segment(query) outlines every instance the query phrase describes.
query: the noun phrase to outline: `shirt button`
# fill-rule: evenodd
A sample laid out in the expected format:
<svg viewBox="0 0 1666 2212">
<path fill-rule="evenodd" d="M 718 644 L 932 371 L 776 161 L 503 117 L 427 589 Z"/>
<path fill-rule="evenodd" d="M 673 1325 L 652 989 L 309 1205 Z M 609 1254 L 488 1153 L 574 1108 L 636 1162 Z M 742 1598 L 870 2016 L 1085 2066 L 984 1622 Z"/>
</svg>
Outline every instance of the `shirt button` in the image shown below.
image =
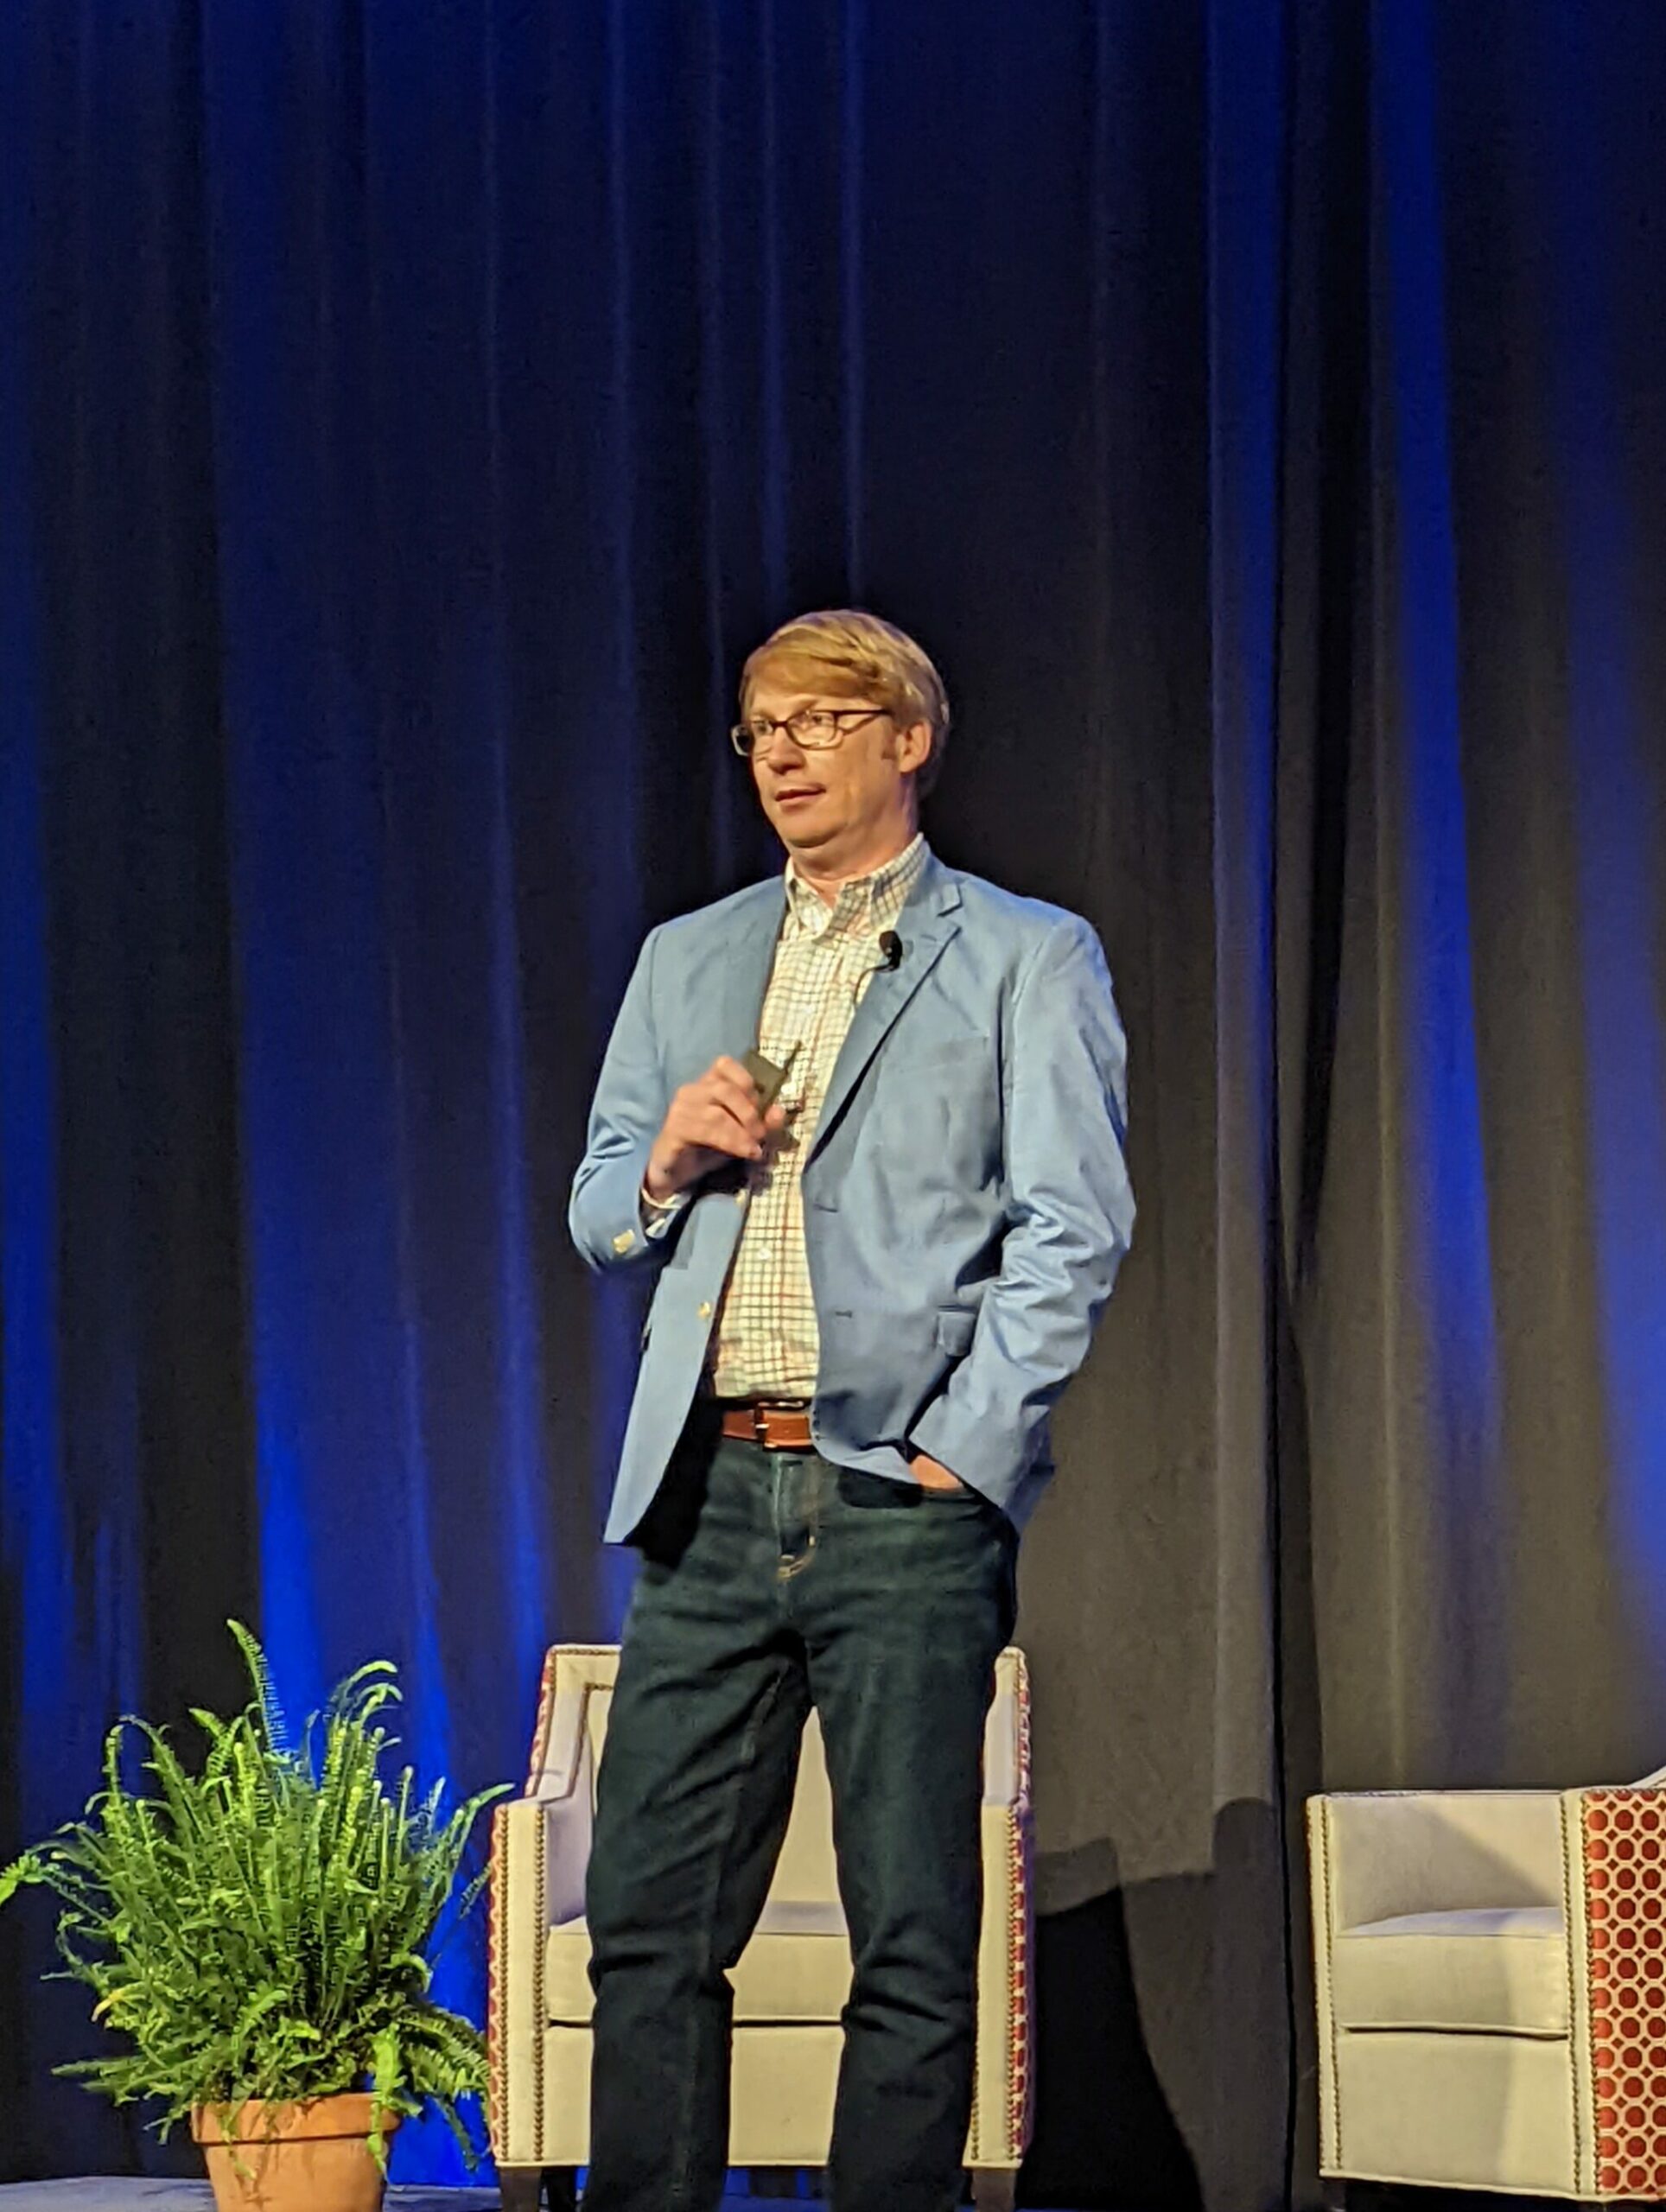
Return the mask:
<svg viewBox="0 0 1666 2212">
<path fill-rule="evenodd" d="M 696 1309 L 697 1317 L 703 1320 L 709 1318 L 713 1309 L 710 1302 L 702 1300 Z"/>
</svg>

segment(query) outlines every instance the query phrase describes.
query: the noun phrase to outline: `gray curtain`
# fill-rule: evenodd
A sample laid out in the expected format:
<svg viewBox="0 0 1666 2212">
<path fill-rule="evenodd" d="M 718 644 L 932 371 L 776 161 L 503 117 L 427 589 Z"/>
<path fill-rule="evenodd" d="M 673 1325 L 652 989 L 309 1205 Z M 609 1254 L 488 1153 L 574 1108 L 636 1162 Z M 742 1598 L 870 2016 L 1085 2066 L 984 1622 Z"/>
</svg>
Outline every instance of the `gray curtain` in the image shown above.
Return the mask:
<svg viewBox="0 0 1666 2212">
<path fill-rule="evenodd" d="M 1246 2209 L 1312 2192 L 1313 2146 L 1300 1800 L 1316 1788 L 1570 1783 L 1638 1774 L 1666 1757 L 1666 190 L 1654 147 L 1666 84 L 1666 26 L 1643 9 L 1380 5 L 1209 10 L 1203 87 L 1208 152 L 1186 230 L 1120 241 L 1106 325 L 1147 404 L 1114 430 L 1105 724 L 1091 806 L 1061 825 L 1064 886 L 1103 925 L 1131 1018 L 1139 1233 L 1103 1338 L 1059 1421 L 1063 1476 L 1027 1540 L 1021 1632 L 1035 1662 L 1042 1973 L 1042 2119 L 1032 2196 L 1099 2171 L 1105 2204 L 1174 2193 Z M 1097 1980 L 1125 1992 L 1141 2031 L 1084 2030 L 1077 1996 Z M 1172 251 L 1183 241 L 1193 288 L 1171 321 Z"/>
</svg>

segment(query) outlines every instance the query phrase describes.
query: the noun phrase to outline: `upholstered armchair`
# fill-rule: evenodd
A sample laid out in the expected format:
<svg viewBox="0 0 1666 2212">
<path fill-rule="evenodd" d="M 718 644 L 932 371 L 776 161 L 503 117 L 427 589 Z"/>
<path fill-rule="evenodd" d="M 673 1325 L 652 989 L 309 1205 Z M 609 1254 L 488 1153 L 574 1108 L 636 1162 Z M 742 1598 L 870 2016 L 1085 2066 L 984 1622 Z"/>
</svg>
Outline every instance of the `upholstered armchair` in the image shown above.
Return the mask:
<svg viewBox="0 0 1666 2212">
<path fill-rule="evenodd" d="M 557 1646 L 547 1654 L 526 1791 L 496 1811 L 490 1885 L 490 2133 L 506 2209 L 531 2212 L 546 2190 L 551 2204 L 571 2203 L 573 2171 L 588 2163 L 591 1997 L 583 1898 L 599 1762 L 616 1669 L 616 1648 Z M 779 2170 L 825 2164 L 851 1963 L 835 1876 L 830 1788 L 815 1717 L 806 1731 L 790 1825 L 762 1921 L 733 1974 L 735 1993 L 730 2158 L 735 2166 Z M 966 2155 L 979 2207 L 1008 2207 L 1030 2126 L 1030 1872 L 1028 1694 L 1023 1654 L 1011 1648 L 1001 1654 L 986 1737 L 982 1837 L 985 1894 L 980 1963 L 976 2097 Z"/>
<path fill-rule="evenodd" d="M 1640 1784 L 1569 1791 L 1321 1796 L 1308 1806 L 1317 1972 L 1322 2174 L 1335 2180 L 1355 2178 L 1608 2200 L 1666 2198 L 1666 1791 L 1658 1775 Z"/>
</svg>

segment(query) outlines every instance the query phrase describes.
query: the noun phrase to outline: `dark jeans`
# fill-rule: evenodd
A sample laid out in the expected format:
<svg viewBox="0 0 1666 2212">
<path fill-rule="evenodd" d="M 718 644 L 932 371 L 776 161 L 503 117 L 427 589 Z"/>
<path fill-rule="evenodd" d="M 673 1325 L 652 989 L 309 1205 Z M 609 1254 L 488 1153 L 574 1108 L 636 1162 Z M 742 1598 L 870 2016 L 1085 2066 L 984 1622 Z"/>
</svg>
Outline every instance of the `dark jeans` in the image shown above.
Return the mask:
<svg viewBox="0 0 1666 2212">
<path fill-rule="evenodd" d="M 646 1555 L 626 1630 L 601 1770 L 588 1898 L 596 1999 L 592 2159 L 586 2212 L 707 2212 L 719 2202 L 727 2160 L 732 1968 L 761 1913 L 791 1808 L 801 1732 L 812 1703 L 820 1716 L 835 1808 L 835 1845 L 854 1966 L 826 2186 L 836 2212 L 942 2212 L 957 2202 L 971 2095 L 981 1872 L 982 1744 L 996 1656 L 1013 1630 L 1015 1535 L 1001 1512 L 974 1492 L 935 1493 L 721 1438 L 701 1408 L 639 1540 Z"/>
</svg>

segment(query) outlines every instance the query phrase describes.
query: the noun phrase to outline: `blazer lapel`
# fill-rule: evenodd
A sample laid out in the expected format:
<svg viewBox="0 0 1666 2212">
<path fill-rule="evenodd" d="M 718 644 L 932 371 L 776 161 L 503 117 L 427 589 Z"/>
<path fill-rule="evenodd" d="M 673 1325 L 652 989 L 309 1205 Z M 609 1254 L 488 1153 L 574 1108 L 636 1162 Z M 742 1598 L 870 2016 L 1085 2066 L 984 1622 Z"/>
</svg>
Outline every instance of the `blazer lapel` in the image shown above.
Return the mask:
<svg viewBox="0 0 1666 2212">
<path fill-rule="evenodd" d="M 875 971 L 861 1001 L 836 1060 L 805 1166 L 809 1165 L 832 1132 L 874 1053 L 961 925 L 954 912 L 960 903 L 960 891 L 953 877 L 932 857 L 900 917 L 896 929 L 905 950 L 897 968 Z"/>
<path fill-rule="evenodd" d="M 760 887 L 757 901 L 745 911 L 744 925 L 722 949 L 723 972 L 719 989 L 720 1020 L 718 1051 L 737 1058 L 758 1042 L 763 1003 L 773 962 L 784 912 L 785 882 L 779 877 Z"/>
</svg>

